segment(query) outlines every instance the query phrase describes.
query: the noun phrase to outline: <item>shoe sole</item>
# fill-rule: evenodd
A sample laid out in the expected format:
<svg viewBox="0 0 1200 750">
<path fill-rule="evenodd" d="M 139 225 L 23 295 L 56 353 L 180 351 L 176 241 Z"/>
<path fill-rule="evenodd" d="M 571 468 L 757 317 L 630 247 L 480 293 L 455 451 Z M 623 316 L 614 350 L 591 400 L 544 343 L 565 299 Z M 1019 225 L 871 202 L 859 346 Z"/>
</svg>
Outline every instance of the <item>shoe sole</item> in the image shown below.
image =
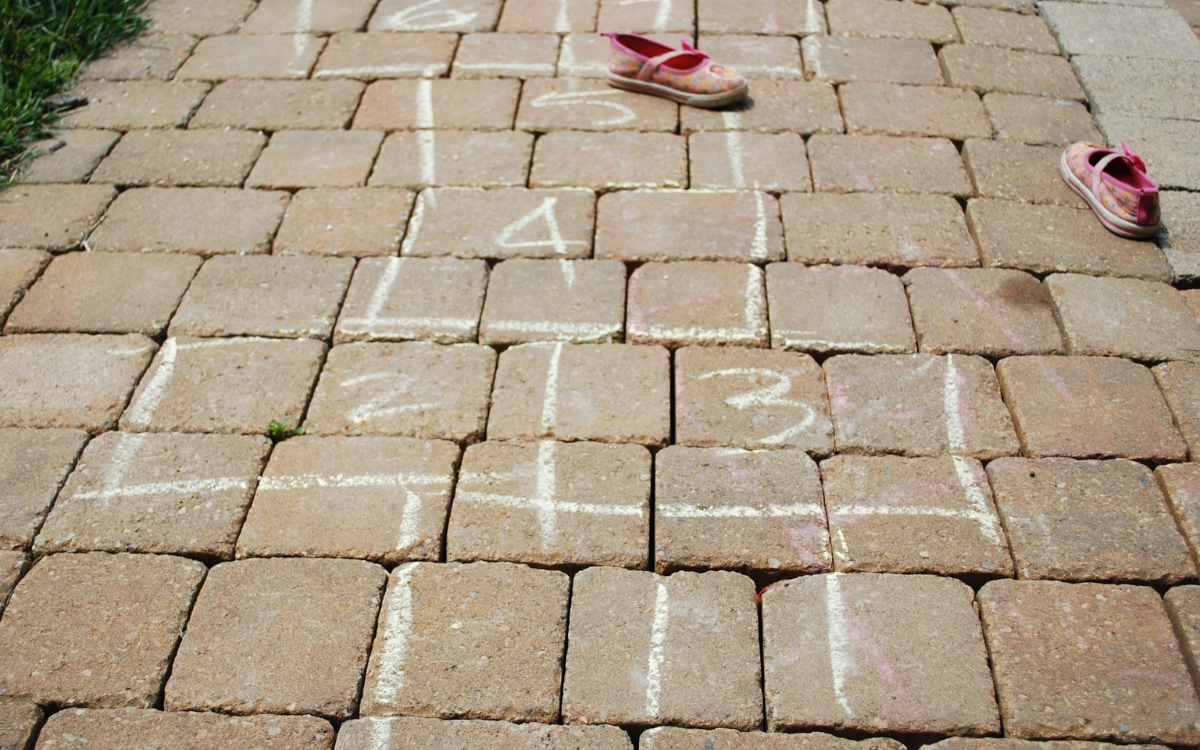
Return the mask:
<svg viewBox="0 0 1200 750">
<path fill-rule="evenodd" d="M 663 97 L 679 103 L 700 108 L 717 108 L 732 104 L 744 98 L 748 92 L 749 87 L 748 83 L 744 83 L 739 87 L 730 91 L 717 94 L 690 94 L 656 83 L 629 78 L 609 73 L 607 79 L 611 86 L 621 89 Z"/>
<path fill-rule="evenodd" d="M 1135 224 L 1120 217 L 1107 210 L 1083 183 L 1069 169 L 1065 151 L 1060 159 L 1060 171 L 1065 182 L 1087 202 L 1089 206 L 1108 230 L 1120 236 L 1133 239 L 1143 239 L 1154 237 L 1159 231 L 1160 225 L 1147 226 Z"/>
</svg>

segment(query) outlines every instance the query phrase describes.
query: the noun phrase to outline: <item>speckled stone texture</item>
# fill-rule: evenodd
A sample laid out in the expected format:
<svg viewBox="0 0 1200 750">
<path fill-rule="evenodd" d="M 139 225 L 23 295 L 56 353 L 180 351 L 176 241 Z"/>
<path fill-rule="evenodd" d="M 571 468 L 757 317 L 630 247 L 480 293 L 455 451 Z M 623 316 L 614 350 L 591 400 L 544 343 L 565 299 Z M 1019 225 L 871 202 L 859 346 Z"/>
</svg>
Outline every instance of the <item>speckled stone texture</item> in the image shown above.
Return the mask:
<svg viewBox="0 0 1200 750">
<path fill-rule="evenodd" d="M 315 717 L 266 715 L 239 717 L 212 713 L 172 712 L 138 709 L 74 709 L 60 712 L 52 716 L 40 733 L 38 747 L 50 750 L 75 746 L 98 750 L 125 750 L 136 747 L 186 747 L 192 750 L 221 750 L 232 747 L 252 747 L 262 750 L 332 750 L 335 732 L 327 721 Z"/>
<path fill-rule="evenodd" d="M 305 436 L 277 445 L 257 487 L 253 505 L 237 540 L 237 557 L 347 557 L 392 565 L 410 559 L 437 559 L 441 549 L 459 451 L 453 443 L 388 437 Z"/>
<path fill-rule="evenodd" d="M 201 563 L 172 556 L 86 554 L 44 556 L 15 588 L 0 624 L 0 669 L 5 697 L 28 699 L 48 707 L 86 706 L 99 708 L 126 707 L 149 708 L 160 701 L 165 680 L 191 605 L 206 571 Z"/>
<path fill-rule="evenodd" d="M 481 562 L 468 564 L 410 563 L 392 571 L 363 688 L 362 715 L 401 715 L 454 718 L 552 722 L 558 720 L 570 581 L 563 572 L 534 569 L 518 564 Z"/>
<path fill-rule="evenodd" d="M 762 596 L 765 687 L 768 727 L 779 732 L 822 728 L 865 733 L 937 734 L 982 734 L 999 732 L 1000 724 L 982 631 L 973 607 L 974 593 L 965 583 L 949 578 L 862 573 L 808 576 L 774 585 Z"/>
<path fill-rule="evenodd" d="M 857 742 L 823 733 L 784 733 L 740 732 L 728 729 L 703 730 L 674 727 L 658 727 L 645 732 L 640 739 L 640 747 L 644 750 L 900 750 L 901 744 L 889 738 L 873 738 Z"/>
<path fill-rule="evenodd" d="M 1139 586 L 1009 580 L 991 582 L 982 588 L 978 598 L 991 656 L 1006 734 L 1032 739 L 1079 738 L 1179 744 L 1195 744 L 1199 733 L 1200 711 L 1193 685 L 1161 597 L 1151 588 Z"/>
<path fill-rule="evenodd" d="M 309 714 L 335 719 L 351 718 L 358 708 L 363 673 L 386 576 L 383 567 L 363 561 L 339 560 L 266 559 L 223 563 L 210 570 L 192 612 L 166 688 L 164 708 L 169 711 L 212 711 L 236 714 Z"/>
<path fill-rule="evenodd" d="M 808 455 L 798 450 L 748 451 L 737 449 L 670 446 L 655 456 L 655 570 L 660 573 L 681 569 L 711 569 L 803 573 L 827 571 L 832 566 L 818 467 Z"/>
<path fill-rule="evenodd" d="M 414 717 L 400 717 L 384 718 L 373 717 L 347 722 L 340 727 L 337 750 L 402 750 L 416 746 L 433 750 L 457 750 L 468 747 L 486 747 L 495 750 L 634 750 L 629 737 L 621 728 L 609 726 L 568 726 L 533 723 L 512 724 L 503 722 L 468 720 L 443 720 Z"/>
<path fill-rule="evenodd" d="M 575 575 L 566 675 L 563 687 L 563 718 L 567 724 L 611 724 L 649 726 L 667 723 L 703 727 L 729 727 L 746 730 L 760 727 L 762 719 L 757 615 L 753 582 L 747 576 L 725 571 L 702 573 L 679 572 L 667 578 L 643 571 L 625 571 L 612 568 L 592 568 Z"/>
<path fill-rule="evenodd" d="M 88 436 L 81 430 L 0 429 L 0 485 L 6 489 L 0 496 L 0 550 L 27 550 L 44 520 L 63 483 L 74 466 Z"/>
</svg>

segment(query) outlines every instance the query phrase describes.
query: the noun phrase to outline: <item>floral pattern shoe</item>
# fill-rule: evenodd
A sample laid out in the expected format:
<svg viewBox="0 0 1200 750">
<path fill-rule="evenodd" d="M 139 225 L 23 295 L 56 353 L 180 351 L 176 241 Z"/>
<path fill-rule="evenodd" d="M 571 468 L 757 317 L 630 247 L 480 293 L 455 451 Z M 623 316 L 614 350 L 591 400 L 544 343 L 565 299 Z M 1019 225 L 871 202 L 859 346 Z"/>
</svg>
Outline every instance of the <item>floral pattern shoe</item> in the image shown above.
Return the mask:
<svg viewBox="0 0 1200 750">
<path fill-rule="evenodd" d="M 695 107 L 714 108 L 734 103 L 745 97 L 749 88 L 746 79 L 735 71 L 724 66 L 712 64 L 707 54 L 696 49 L 684 39 L 681 49 L 675 49 L 638 34 L 611 32 L 602 33 L 611 39 L 612 52 L 609 62 L 608 82 L 615 87 L 658 96 Z"/>
<path fill-rule="evenodd" d="M 1146 164 L 1123 143 L 1120 151 L 1084 142 L 1077 142 L 1066 149 L 1061 159 L 1061 171 L 1064 179 L 1089 205 L 1107 229 L 1116 234 L 1131 238 L 1148 238 L 1158 233 L 1160 224 L 1159 203 L 1159 185 L 1146 173 Z"/>
</svg>

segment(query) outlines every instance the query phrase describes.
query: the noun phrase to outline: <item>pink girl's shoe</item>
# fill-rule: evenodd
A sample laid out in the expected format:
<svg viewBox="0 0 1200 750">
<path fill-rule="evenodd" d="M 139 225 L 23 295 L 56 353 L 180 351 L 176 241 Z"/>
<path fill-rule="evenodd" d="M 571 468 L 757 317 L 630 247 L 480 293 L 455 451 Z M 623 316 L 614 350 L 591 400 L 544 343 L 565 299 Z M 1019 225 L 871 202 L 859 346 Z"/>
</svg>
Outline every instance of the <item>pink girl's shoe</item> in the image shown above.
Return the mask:
<svg viewBox="0 0 1200 750">
<path fill-rule="evenodd" d="M 734 103 L 745 97 L 749 88 L 746 79 L 735 71 L 723 66 L 711 64 L 708 54 L 695 49 L 685 38 L 682 43 L 682 49 L 675 49 L 641 35 L 608 31 L 602 34 L 611 40 L 612 51 L 609 63 L 608 82 L 614 87 L 659 96 L 694 107 L 715 108 Z"/>
<path fill-rule="evenodd" d="M 1158 233 L 1160 225 L 1159 202 L 1159 185 L 1147 174 L 1145 162 L 1123 143 L 1121 152 L 1084 142 L 1077 142 L 1066 149 L 1061 159 L 1061 173 L 1068 185 L 1084 198 L 1106 228 L 1116 234 L 1131 238 L 1148 238 Z"/>
</svg>

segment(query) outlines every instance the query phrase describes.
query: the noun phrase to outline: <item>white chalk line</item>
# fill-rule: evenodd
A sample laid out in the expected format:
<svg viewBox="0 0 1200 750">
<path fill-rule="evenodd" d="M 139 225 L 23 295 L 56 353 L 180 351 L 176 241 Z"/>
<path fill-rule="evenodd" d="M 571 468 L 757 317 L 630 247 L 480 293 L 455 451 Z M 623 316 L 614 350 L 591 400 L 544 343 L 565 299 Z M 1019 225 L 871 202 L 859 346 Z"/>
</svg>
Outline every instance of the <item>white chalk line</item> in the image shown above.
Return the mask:
<svg viewBox="0 0 1200 750">
<path fill-rule="evenodd" d="M 398 31 L 425 31 L 443 29 L 469 24 L 478 17 L 479 13 L 450 8 L 437 9 L 432 7 L 448 1 L 446 0 L 427 0 L 394 13 L 385 24 L 386 29 Z M 422 22 L 418 19 L 434 19 L 439 17 L 446 19 L 440 22 L 430 21 Z"/>
<path fill-rule="evenodd" d="M 484 504 L 493 504 L 511 508 L 539 510 L 543 507 L 552 506 L 555 511 L 564 513 L 587 514 L 610 516 L 644 516 L 644 508 L 639 505 L 630 505 L 583 503 L 570 501 L 546 500 L 539 497 L 528 497 L 515 495 L 460 490 L 456 494 L 456 502 L 462 501 Z M 465 477 L 461 485 L 466 483 Z"/>
<path fill-rule="evenodd" d="M 492 62 L 480 62 L 476 63 L 456 61 L 453 66 L 458 69 L 471 70 L 511 70 L 537 72 L 548 72 L 552 75 L 556 66 L 552 63 Z"/>
<path fill-rule="evenodd" d="M 571 31 L 571 24 L 568 11 L 568 5 L 570 0 L 558 0 L 555 24 L 555 31 L 558 33 L 567 33 Z"/>
<path fill-rule="evenodd" d="M 508 249 L 551 247 L 556 255 L 563 256 L 567 254 L 570 245 L 588 245 L 588 241 L 574 240 L 566 240 L 563 236 L 557 218 L 555 209 L 558 198 L 554 196 L 547 196 L 538 206 L 504 227 L 496 236 L 494 241 L 497 246 Z M 514 241 L 513 237 L 538 219 L 543 219 L 548 233 L 548 239 L 542 240 Z"/>
<path fill-rule="evenodd" d="M 597 127 L 609 127 L 631 123 L 637 119 L 636 113 L 629 107 L 618 102 L 606 101 L 601 97 L 618 96 L 624 92 L 614 89 L 606 90 L 575 92 L 550 92 L 539 96 L 530 101 L 531 107 L 540 108 L 556 106 L 567 107 L 578 105 L 599 107 L 613 110 L 619 114 L 608 119 L 592 119 L 592 126 Z"/>
<path fill-rule="evenodd" d="M 145 497 L 175 495 L 187 495 L 205 492 L 223 492 L 233 490 L 249 490 L 250 480 L 234 477 L 209 478 L 147 483 L 122 486 L 109 486 L 102 489 L 75 493 L 71 496 L 71 500 L 106 500 L 118 498 Z M 114 459 L 112 466 L 117 467 L 123 465 Z"/>
<path fill-rule="evenodd" d="M 557 403 L 559 382 L 559 370 L 564 345 L 563 342 L 557 342 L 553 346 L 548 364 L 544 388 L 540 430 L 542 437 L 553 437 L 557 423 Z"/>
<path fill-rule="evenodd" d="M 727 129 L 725 133 L 726 147 L 731 169 L 733 183 L 735 188 L 741 189 L 746 187 L 744 168 L 744 152 L 740 130 L 740 115 L 736 112 L 727 111 L 722 113 L 723 123 Z"/>
<path fill-rule="evenodd" d="M 319 488 L 403 487 L 410 485 L 444 485 L 448 490 L 453 478 L 447 475 L 398 473 L 392 474 L 350 475 L 340 474 L 327 475 L 311 474 L 284 476 L 263 476 L 258 486 L 260 491 L 286 491 Z"/>
<path fill-rule="evenodd" d="M 360 318 L 350 318 L 342 322 L 339 326 L 341 332 L 348 335 L 367 334 L 377 334 L 386 335 L 387 332 L 379 329 L 389 329 L 394 332 L 401 332 L 451 329 L 449 330 L 469 332 L 476 328 L 477 322 L 474 318 L 470 319 L 430 317 L 383 317 L 373 318 L 364 317 Z"/>
<path fill-rule="evenodd" d="M 762 336 L 757 332 L 739 328 L 712 328 L 700 326 L 684 327 L 677 327 L 661 325 L 646 325 L 630 322 L 629 327 L 630 336 L 647 339 L 684 342 L 712 340 L 716 339 L 732 342 L 758 342 Z"/>
<path fill-rule="evenodd" d="M 818 33 L 822 30 L 822 26 L 820 22 L 820 16 L 817 15 L 816 0 L 806 0 L 805 21 L 804 31 L 810 33 Z"/>
<path fill-rule="evenodd" d="M 177 340 L 172 336 L 165 341 L 159 353 L 158 366 L 145 387 L 127 413 L 130 422 L 148 425 L 154 412 L 164 396 L 166 388 L 172 378 L 179 347 Z"/>
<path fill-rule="evenodd" d="M 559 322 L 555 321 L 527 321 L 501 320 L 487 323 L 485 327 L 491 331 L 504 331 L 508 332 L 548 334 L 559 336 L 568 336 L 573 339 L 586 340 L 600 339 L 614 335 L 621 330 L 621 324 Z"/>
<path fill-rule="evenodd" d="M 397 568 L 392 574 L 394 582 L 388 596 L 387 611 L 381 655 L 378 663 L 374 695 L 377 702 L 387 704 L 395 703 L 397 696 L 404 686 L 408 644 L 412 632 L 413 620 L 413 599 L 411 585 L 411 575 L 420 563 L 408 563 Z"/>
<path fill-rule="evenodd" d="M 962 418 L 958 385 L 958 376 L 952 353 L 944 357 L 945 371 L 943 381 L 943 403 L 944 419 L 950 454 L 966 452 L 965 433 Z"/>
<path fill-rule="evenodd" d="M 647 684 L 645 696 L 646 704 L 646 712 L 650 718 L 657 718 L 660 710 L 659 702 L 661 690 L 661 675 L 665 654 L 665 644 L 669 619 L 669 603 L 667 585 L 663 582 L 657 582 L 647 667 Z"/>
<path fill-rule="evenodd" d="M 341 77 L 356 78 L 386 77 L 396 75 L 404 76 L 408 74 L 417 73 L 422 77 L 429 78 L 437 77 L 444 74 L 447 70 L 448 66 L 444 64 L 398 63 L 399 64 L 337 68 L 318 69 L 312 76 L 317 79 Z"/>
<path fill-rule="evenodd" d="M 960 485 L 964 491 L 968 502 L 974 511 L 969 517 L 978 521 L 982 534 L 999 547 L 1003 548 L 1005 544 L 1000 533 L 998 519 L 989 509 L 981 486 L 973 470 L 973 466 L 968 459 L 961 456 L 951 456 Z"/>
<path fill-rule="evenodd" d="M 539 521 L 542 547 L 546 551 L 558 541 L 557 513 L 554 501 L 557 487 L 556 466 L 556 442 L 547 440 L 538 444 L 536 485 L 535 494 L 538 501 L 533 507 Z"/>
<path fill-rule="evenodd" d="M 845 681 L 851 668 L 849 635 L 844 614 L 844 603 L 840 587 L 840 573 L 828 573 L 826 577 L 826 614 L 827 636 L 834 696 L 838 704 L 848 717 L 854 717 L 845 690 Z"/>
<path fill-rule="evenodd" d="M 418 238 L 426 214 L 427 206 L 436 209 L 436 192 L 429 190 L 422 190 L 417 197 L 407 231 L 401 245 L 401 256 L 411 255 Z"/>
<path fill-rule="evenodd" d="M 815 423 L 816 413 L 812 406 L 802 401 L 786 397 L 793 387 L 791 377 L 784 373 L 766 368 L 727 368 L 700 374 L 695 380 L 706 380 L 719 377 L 745 376 L 749 379 L 760 378 L 774 379 L 775 383 L 726 397 L 723 402 L 739 411 L 760 407 L 780 407 L 800 409 L 805 415 L 793 425 L 779 432 L 761 439 L 761 443 L 774 445 L 781 444 L 793 437 L 800 435 Z"/>
<path fill-rule="evenodd" d="M 432 97 L 432 79 L 422 78 L 418 83 L 416 95 L 416 125 L 417 129 L 416 136 L 421 175 L 421 181 L 428 185 L 436 184 L 436 142 L 434 132 L 434 115 Z"/>
<path fill-rule="evenodd" d="M 764 279 L 764 271 L 756 265 L 747 265 L 748 276 L 745 293 L 744 319 L 747 329 L 756 332 L 766 332 L 767 322 L 765 307 L 765 297 L 763 293 Z M 765 257 L 765 239 L 764 241 L 764 259 Z"/>
<path fill-rule="evenodd" d="M 392 729 L 391 724 L 392 720 L 389 718 L 372 717 L 366 720 L 370 722 L 370 731 L 369 736 L 370 750 L 390 750 Z"/>
<path fill-rule="evenodd" d="M 405 260 L 403 257 L 389 257 L 383 271 L 374 289 L 366 311 L 363 318 L 356 318 L 351 320 L 373 322 L 377 320 L 391 293 Z"/>
<path fill-rule="evenodd" d="M 790 330 L 773 328 L 771 332 L 773 341 L 777 346 L 806 349 L 820 347 L 829 350 L 862 350 L 874 346 L 868 342 L 854 341 L 836 341 L 811 337 L 812 331 Z"/>
<path fill-rule="evenodd" d="M 655 515 L 671 518 L 770 518 L 816 516 L 824 518 L 825 510 L 822 505 L 814 503 L 770 504 L 759 506 L 721 506 L 675 503 L 655 504 Z"/>
</svg>

